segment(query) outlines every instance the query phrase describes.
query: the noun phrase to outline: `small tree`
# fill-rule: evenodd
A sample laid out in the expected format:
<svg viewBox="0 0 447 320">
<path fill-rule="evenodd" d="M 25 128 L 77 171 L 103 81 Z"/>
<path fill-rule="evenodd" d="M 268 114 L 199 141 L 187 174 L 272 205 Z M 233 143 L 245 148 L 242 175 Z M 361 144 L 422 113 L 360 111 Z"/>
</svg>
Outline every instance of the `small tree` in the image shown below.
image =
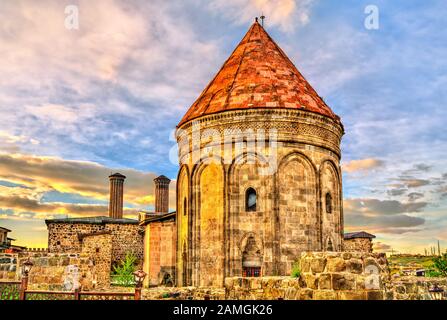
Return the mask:
<svg viewBox="0 0 447 320">
<path fill-rule="evenodd" d="M 136 268 L 136 263 L 137 257 L 131 251 L 126 254 L 125 260 L 120 262 L 119 266 L 113 266 L 115 278 L 117 284 L 123 286 L 134 286 L 134 279 L 133 274 Z"/>
<path fill-rule="evenodd" d="M 436 272 L 440 274 L 443 277 L 447 277 L 447 253 L 441 256 L 435 257 L 433 260 L 433 267 L 435 268 Z"/>
</svg>

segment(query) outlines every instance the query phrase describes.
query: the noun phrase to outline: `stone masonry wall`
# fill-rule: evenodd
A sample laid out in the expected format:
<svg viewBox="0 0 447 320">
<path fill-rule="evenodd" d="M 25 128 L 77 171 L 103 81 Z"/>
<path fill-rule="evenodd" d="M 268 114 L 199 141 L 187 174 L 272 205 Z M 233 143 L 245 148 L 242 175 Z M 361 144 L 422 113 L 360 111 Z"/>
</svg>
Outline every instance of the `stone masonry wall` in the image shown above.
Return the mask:
<svg viewBox="0 0 447 320">
<path fill-rule="evenodd" d="M 8 265 L 8 271 L 0 271 L 0 281 L 20 281 L 22 276 L 21 272 L 24 261 L 29 259 L 33 264 L 29 275 L 28 288 L 32 290 L 43 290 L 70 291 L 81 286 L 84 291 L 109 287 L 109 281 L 100 281 L 109 277 L 110 271 L 110 248 L 108 252 L 109 257 L 107 266 L 104 261 L 99 263 L 103 268 L 95 268 L 92 264 L 98 257 L 95 249 L 92 257 L 93 251 L 86 250 L 82 253 L 57 253 L 35 252 L 25 252 L 16 254 L 12 254 L 8 257 L 1 255 L 0 260 L 6 262 L 6 258 L 10 259 L 10 262 L 1 265 L 3 270 L 3 265 Z M 107 252 L 107 245 L 104 246 L 104 242 L 96 237 L 91 237 L 89 241 L 95 242 L 95 246 L 88 244 L 84 248 L 96 247 L 96 242 L 100 245 L 104 253 Z"/>
<path fill-rule="evenodd" d="M 373 244 L 371 239 L 367 238 L 355 238 L 353 239 L 345 239 L 344 242 L 344 251 L 353 252 L 362 252 L 369 253 L 373 252 Z"/>
<path fill-rule="evenodd" d="M 144 228 L 136 224 L 106 224 L 105 230 L 111 231 L 112 237 L 112 265 L 114 265 L 125 259 L 127 253 L 132 252 L 137 258 L 137 268 L 141 268 L 143 263 L 144 253 L 143 255 L 144 235 Z"/>
<path fill-rule="evenodd" d="M 32 290 L 44 290 L 71 291 L 80 286 L 91 287 L 93 276 L 89 269 L 89 263 L 90 259 L 88 255 L 75 253 L 65 253 L 59 254 L 51 253 L 47 254 L 34 253 L 19 255 L 18 274 L 23 262 L 29 258 L 34 265 L 31 270 L 29 276 L 28 288 Z"/>
<path fill-rule="evenodd" d="M 390 292 L 389 299 L 398 300 L 426 300 L 430 299 L 430 296 L 428 290 L 436 284 L 446 292 L 447 292 L 447 278 L 431 278 L 410 276 L 394 278 L 389 288 Z"/>
<path fill-rule="evenodd" d="M 101 288 L 108 287 L 110 284 L 110 275 L 112 256 L 112 235 L 109 233 L 105 234 L 101 234 L 90 236 L 84 237 L 82 245 L 82 253 L 90 257 L 93 263 L 93 266 L 91 266 L 91 271 L 94 275 L 92 280 L 92 286 L 100 287 Z M 86 286 L 84 289 L 88 289 Z"/>
<path fill-rule="evenodd" d="M 175 221 L 156 221 L 148 224 L 146 228 L 147 245 L 149 246 L 148 257 L 146 261 L 145 270 L 148 274 L 147 284 L 150 286 L 165 285 L 175 285 L 175 270 L 176 248 L 176 226 Z"/>
<path fill-rule="evenodd" d="M 81 242 L 79 235 L 102 232 L 106 231 L 110 231 L 112 236 L 112 264 L 116 264 L 125 259 L 126 252 L 133 252 L 137 257 L 139 263 L 141 264 L 143 260 L 143 238 L 142 227 L 136 224 L 113 224 L 109 223 L 105 224 L 73 223 L 48 223 L 48 246 L 49 252 L 57 253 L 70 252 L 81 252 Z"/>
<path fill-rule="evenodd" d="M 282 299 L 315 300 L 381 300 L 386 298 L 386 285 L 390 280 L 387 261 L 385 255 L 379 254 L 351 253 L 347 252 L 312 252 L 303 253 L 300 260 L 301 274 L 299 278 L 281 277 L 248 278 L 234 277 L 225 279 L 226 299 Z"/>
</svg>

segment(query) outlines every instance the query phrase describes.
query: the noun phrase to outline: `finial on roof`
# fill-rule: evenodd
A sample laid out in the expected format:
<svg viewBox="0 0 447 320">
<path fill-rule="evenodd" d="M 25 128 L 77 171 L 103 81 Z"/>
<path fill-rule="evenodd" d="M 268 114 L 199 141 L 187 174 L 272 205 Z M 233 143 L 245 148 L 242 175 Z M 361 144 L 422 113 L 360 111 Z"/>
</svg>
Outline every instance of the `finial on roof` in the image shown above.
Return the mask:
<svg viewBox="0 0 447 320">
<path fill-rule="evenodd" d="M 255 17 L 255 22 L 258 22 L 258 17 Z"/>
<path fill-rule="evenodd" d="M 263 12 L 260 17 L 261 21 L 261 25 L 263 28 L 264 24 L 264 19 L 266 18 L 263 14 Z"/>
</svg>

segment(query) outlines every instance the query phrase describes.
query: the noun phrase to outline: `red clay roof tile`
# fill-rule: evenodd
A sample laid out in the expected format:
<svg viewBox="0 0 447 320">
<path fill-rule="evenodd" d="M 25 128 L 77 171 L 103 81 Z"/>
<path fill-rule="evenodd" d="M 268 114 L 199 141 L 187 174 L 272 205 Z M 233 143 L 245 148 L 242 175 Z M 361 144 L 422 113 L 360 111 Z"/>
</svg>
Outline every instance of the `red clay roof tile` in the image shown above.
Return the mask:
<svg viewBox="0 0 447 320">
<path fill-rule="evenodd" d="M 189 121 L 202 116 L 230 110 L 236 110 L 250 108 L 275 108 L 302 109 L 329 117 L 338 121 L 339 117 L 331 110 L 301 74 L 282 50 L 273 40 L 259 23 L 255 22 L 216 75 L 186 113 L 178 125 L 178 127 Z"/>
</svg>

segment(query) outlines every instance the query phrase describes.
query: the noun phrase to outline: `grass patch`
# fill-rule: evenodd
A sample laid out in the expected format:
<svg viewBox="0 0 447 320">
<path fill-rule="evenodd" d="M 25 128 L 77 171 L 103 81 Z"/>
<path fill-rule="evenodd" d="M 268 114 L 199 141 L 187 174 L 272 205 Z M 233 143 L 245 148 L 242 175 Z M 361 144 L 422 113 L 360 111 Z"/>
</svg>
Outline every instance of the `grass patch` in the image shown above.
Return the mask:
<svg viewBox="0 0 447 320">
<path fill-rule="evenodd" d="M 299 278 L 301 274 L 301 272 L 299 262 L 295 262 L 292 267 L 291 276 L 293 278 Z"/>
</svg>

